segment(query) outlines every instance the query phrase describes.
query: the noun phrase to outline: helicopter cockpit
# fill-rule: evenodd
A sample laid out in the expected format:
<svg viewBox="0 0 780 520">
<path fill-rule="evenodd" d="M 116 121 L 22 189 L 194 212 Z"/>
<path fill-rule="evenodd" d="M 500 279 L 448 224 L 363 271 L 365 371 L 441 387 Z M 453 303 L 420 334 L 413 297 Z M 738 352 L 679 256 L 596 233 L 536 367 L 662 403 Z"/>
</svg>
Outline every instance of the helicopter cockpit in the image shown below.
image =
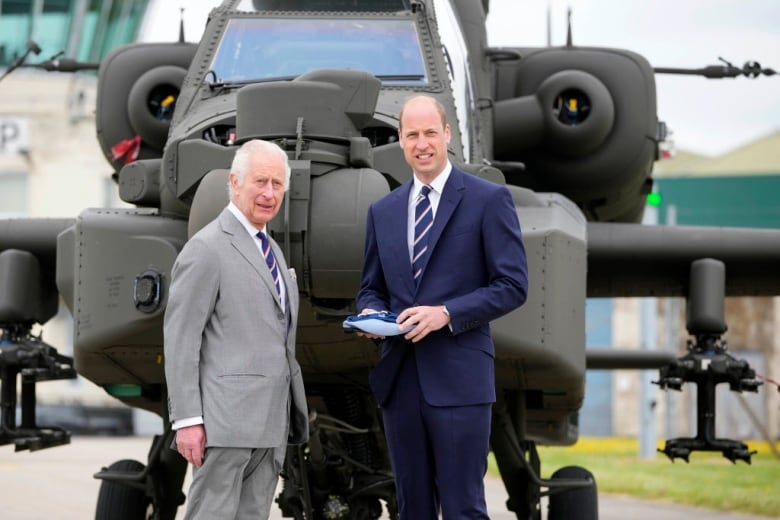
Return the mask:
<svg viewBox="0 0 780 520">
<path fill-rule="evenodd" d="M 280 13 L 280 17 L 246 18 L 231 18 L 224 32 L 210 66 L 215 82 L 225 86 L 238 85 L 260 81 L 291 79 L 313 69 L 328 68 L 369 71 L 386 85 L 426 85 L 429 80 L 414 19 L 405 17 L 379 18 L 360 17 L 334 18 L 315 16 L 309 18 L 287 17 Z"/>
</svg>

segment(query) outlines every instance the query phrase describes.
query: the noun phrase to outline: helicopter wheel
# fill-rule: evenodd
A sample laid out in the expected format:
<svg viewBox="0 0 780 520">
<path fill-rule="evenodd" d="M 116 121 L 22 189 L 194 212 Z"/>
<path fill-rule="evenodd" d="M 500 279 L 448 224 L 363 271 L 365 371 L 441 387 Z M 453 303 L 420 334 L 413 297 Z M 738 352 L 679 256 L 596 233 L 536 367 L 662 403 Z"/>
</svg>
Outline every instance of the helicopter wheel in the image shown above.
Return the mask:
<svg viewBox="0 0 780 520">
<path fill-rule="evenodd" d="M 548 520 L 598 520 L 598 504 L 596 483 L 592 473 L 585 469 L 577 466 L 569 466 L 559 469 L 550 477 L 554 479 L 590 479 L 594 482 L 592 486 L 575 489 L 550 495 L 549 499 Z"/>
<path fill-rule="evenodd" d="M 147 520 L 150 516 L 151 499 L 145 494 L 143 490 L 114 482 L 103 480 L 99 491 L 95 519 L 100 520 Z M 124 472 L 139 472 L 144 469 L 144 465 L 138 461 L 126 459 L 115 462 L 109 466 L 108 470 Z"/>
</svg>

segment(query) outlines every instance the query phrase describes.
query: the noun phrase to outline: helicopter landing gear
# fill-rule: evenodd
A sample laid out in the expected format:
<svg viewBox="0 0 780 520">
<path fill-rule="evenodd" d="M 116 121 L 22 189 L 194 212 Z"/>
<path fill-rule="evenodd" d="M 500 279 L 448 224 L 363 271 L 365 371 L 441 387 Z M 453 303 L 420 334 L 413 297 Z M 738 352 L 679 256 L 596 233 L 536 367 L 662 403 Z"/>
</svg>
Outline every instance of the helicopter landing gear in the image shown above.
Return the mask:
<svg viewBox="0 0 780 520">
<path fill-rule="evenodd" d="M 569 520 L 573 519 L 584 520 L 598 520 L 598 500 L 595 479 L 591 472 L 581 467 L 575 466 L 569 466 L 558 469 L 551 476 L 551 481 L 576 480 L 591 480 L 594 485 L 570 490 L 566 492 L 550 494 L 547 520 Z"/>
<path fill-rule="evenodd" d="M 103 480 L 100 487 L 96 509 L 96 520 L 103 519 L 128 520 L 148 520 L 151 501 L 142 488 L 133 487 L 108 480 Z M 106 471 L 126 473 L 142 473 L 145 467 L 141 462 L 126 459 L 115 462 L 108 467 Z"/>
<path fill-rule="evenodd" d="M 523 435 L 516 428 L 519 422 L 509 409 L 515 408 L 517 414 L 525 413 L 522 407 L 523 399 L 515 395 L 510 398 L 512 406 L 508 406 L 507 399 L 500 399 L 494 404 L 491 440 L 491 446 L 509 497 L 507 501 L 507 509 L 515 513 L 518 520 L 542 520 L 541 498 L 545 496 L 549 497 L 549 513 L 548 520 L 598 520 L 596 481 L 590 472 L 582 468 L 573 466 L 562 468 L 555 472 L 550 479 L 539 478 L 541 465 L 536 442 L 523 439 Z"/>
<path fill-rule="evenodd" d="M 117 461 L 95 474 L 95 478 L 102 480 L 96 510 L 95 520 L 174 520 L 178 507 L 186 501 L 182 488 L 188 465 L 184 458 L 170 448 L 174 433 L 168 425 L 164 434 L 155 436 L 147 458 L 147 464 L 128 459 Z"/>
</svg>

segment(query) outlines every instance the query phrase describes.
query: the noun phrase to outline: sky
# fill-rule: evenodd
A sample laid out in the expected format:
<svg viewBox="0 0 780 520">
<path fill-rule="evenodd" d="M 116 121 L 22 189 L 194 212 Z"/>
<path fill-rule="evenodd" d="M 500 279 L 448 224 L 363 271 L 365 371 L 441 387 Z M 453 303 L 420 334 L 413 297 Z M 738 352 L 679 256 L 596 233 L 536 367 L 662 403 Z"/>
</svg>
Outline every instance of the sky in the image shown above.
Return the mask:
<svg viewBox="0 0 780 520">
<path fill-rule="evenodd" d="M 752 79 L 744 77 L 712 80 L 696 76 L 656 74 L 658 116 L 672 131 L 676 149 L 711 156 L 718 156 L 780 130 L 780 0 L 492 0 L 487 23 L 488 43 L 492 46 L 542 47 L 549 41 L 554 47 L 566 44 L 567 9 L 571 8 L 572 38 L 575 46 L 622 48 L 642 54 L 653 67 L 695 68 L 721 64 L 719 56 L 739 67 L 750 61 L 758 61 L 763 67 L 775 69 L 779 74 Z M 188 41 L 197 41 L 202 31 L 208 12 L 218 2 L 203 0 L 152 0 L 152 13 L 142 31 L 144 41 L 174 41 L 178 36 L 179 7 L 184 6 L 185 36 Z M 548 37 L 548 12 L 550 32 Z"/>
</svg>

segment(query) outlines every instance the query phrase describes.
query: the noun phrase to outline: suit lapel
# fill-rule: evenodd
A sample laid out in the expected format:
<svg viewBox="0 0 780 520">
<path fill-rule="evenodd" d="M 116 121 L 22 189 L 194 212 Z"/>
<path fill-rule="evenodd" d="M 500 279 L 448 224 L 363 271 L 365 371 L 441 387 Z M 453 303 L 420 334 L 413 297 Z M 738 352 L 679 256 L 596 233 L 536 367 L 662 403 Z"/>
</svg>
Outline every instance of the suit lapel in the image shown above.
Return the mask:
<svg viewBox="0 0 780 520">
<path fill-rule="evenodd" d="M 229 210 L 225 209 L 220 216 L 220 222 L 223 230 L 226 234 L 231 235 L 231 244 L 259 275 L 261 279 L 273 296 L 276 296 L 277 293 L 273 278 L 257 245 L 241 224 Z M 276 305 L 281 308 L 281 303 L 278 297 L 275 297 Z M 275 255 L 278 249 L 274 248 Z M 280 259 L 277 255 L 277 263 Z"/>
<path fill-rule="evenodd" d="M 399 267 L 402 281 L 408 290 L 413 293 L 415 289 L 412 266 L 409 252 L 408 231 L 408 211 L 409 197 L 414 183 L 410 181 L 392 192 L 393 197 L 386 208 L 386 214 L 378 215 L 381 228 L 377 230 L 377 235 L 386 237 L 392 254 L 391 262 Z M 399 219 L 397 215 L 406 215 L 407 218 Z"/>
<path fill-rule="evenodd" d="M 298 306 L 297 301 L 298 296 L 297 289 L 297 283 L 293 283 L 286 263 L 285 258 L 281 249 L 273 238 L 270 239 L 272 249 L 274 253 L 280 274 L 285 287 L 285 300 L 287 309 L 282 309 L 286 312 L 289 308 L 294 323 L 297 313 Z M 274 292 L 276 290 L 274 286 Z"/>
<path fill-rule="evenodd" d="M 435 253 L 437 243 L 444 229 L 461 201 L 464 189 L 462 173 L 453 167 L 445 185 L 438 206 L 432 227 L 428 238 L 429 248 L 426 264 Z"/>
<path fill-rule="evenodd" d="M 286 263 L 285 258 L 281 249 L 275 241 L 271 238 L 271 243 L 285 288 L 285 306 L 283 310 L 287 318 L 287 334 L 288 336 L 287 349 L 294 357 L 295 353 L 295 343 L 290 341 L 289 338 L 297 322 L 297 317 L 299 305 L 299 295 L 297 282 L 293 281 Z"/>
</svg>

